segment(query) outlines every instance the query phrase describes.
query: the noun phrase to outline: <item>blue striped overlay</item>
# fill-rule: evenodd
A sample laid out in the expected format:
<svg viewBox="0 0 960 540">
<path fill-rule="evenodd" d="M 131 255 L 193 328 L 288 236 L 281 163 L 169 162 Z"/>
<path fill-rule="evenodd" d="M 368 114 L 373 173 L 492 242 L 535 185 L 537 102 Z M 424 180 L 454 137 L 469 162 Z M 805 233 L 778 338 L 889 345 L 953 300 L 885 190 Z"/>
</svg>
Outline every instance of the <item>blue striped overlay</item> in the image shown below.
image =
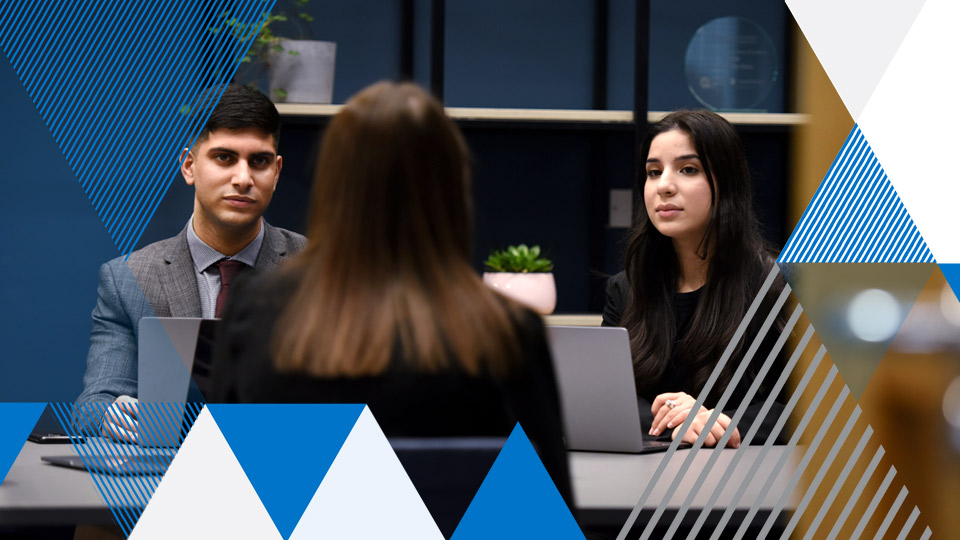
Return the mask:
<svg viewBox="0 0 960 540">
<path fill-rule="evenodd" d="M 127 538 L 130 534 L 157 488 L 163 476 L 203 407 L 202 403 L 178 403 L 140 402 L 138 406 L 137 428 L 140 439 L 139 444 L 122 444 L 98 437 L 86 437 L 84 444 L 72 444 L 104 500 L 108 504 L 116 522 Z M 52 409 L 66 434 L 79 435 L 76 425 L 99 425 L 99 420 L 107 411 L 111 403 L 50 403 Z"/>
<path fill-rule="evenodd" d="M 77 2 L 11 0 L 0 2 L 0 45 L 119 251 L 126 256 L 132 251 L 177 173 L 181 149 L 191 146 L 276 0 L 223 0 L 216 2 L 175 2 L 167 0 L 143 2 Z"/>
<path fill-rule="evenodd" d="M 779 257 L 779 263 L 931 263 L 935 260 L 913 221 L 859 128 L 855 125 Z"/>
</svg>

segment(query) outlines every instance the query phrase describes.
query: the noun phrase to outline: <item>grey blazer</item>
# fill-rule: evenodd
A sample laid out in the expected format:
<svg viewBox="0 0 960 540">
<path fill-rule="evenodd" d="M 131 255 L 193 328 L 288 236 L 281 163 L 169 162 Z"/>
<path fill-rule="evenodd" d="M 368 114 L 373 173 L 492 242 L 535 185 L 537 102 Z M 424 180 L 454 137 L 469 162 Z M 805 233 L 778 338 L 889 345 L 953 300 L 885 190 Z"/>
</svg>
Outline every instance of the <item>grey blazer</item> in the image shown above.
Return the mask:
<svg viewBox="0 0 960 540">
<path fill-rule="evenodd" d="M 77 402 L 112 402 L 120 395 L 137 396 L 137 349 L 139 320 L 144 317 L 201 317 L 201 308 L 195 271 L 184 228 L 177 236 L 154 243 L 132 253 L 126 261 L 121 256 L 102 265 L 99 272 L 98 301 L 92 313 L 93 323 L 83 390 Z M 281 263 L 286 255 L 298 252 L 306 243 L 302 235 L 268 225 L 264 220 L 264 237 L 256 263 L 257 269 L 268 269 Z"/>
</svg>

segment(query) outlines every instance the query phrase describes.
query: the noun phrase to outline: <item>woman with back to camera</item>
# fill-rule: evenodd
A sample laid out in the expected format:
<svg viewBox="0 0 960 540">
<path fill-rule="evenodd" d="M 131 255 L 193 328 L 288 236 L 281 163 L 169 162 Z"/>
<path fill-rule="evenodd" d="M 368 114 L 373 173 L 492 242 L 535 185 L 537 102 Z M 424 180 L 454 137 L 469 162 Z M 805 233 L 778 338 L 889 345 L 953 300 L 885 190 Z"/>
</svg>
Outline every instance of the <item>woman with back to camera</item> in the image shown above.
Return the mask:
<svg viewBox="0 0 960 540">
<path fill-rule="evenodd" d="M 212 374 L 213 401 L 367 403 L 387 436 L 507 436 L 519 421 L 569 504 L 570 492 L 556 386 L 542 322 L 536 314 L 487 288 L 470 264 L 471 225 L 468 152 L 461 135 L 438 101 L 414 84 L 378 83 L 356 94 L 332 120 L 324 136 L 316 170 L 309 217 L 307 249 L 279 271 L 239 283 L 227 305 Z"/>
<path fill-rule="evenodd" d="M 653 417 L 648 434 L 676 436 L 696 400 L 774 264 L 774 257 L 762 238 L 753 210 L 749 172 L 740 139 L 734 128 L 718 114 L 702 110 L 673 112 L 649 129 L 640 151 L 644 170 L 636 186 L 643 195 L 643 208 L 638 209 L 629 240 L 624 271 L 608 279 L 607 300 L 603 315 L 604 325 L 625 327 L 629 332 L 640 404 L 648 403 Z M 753 322 L 721 373 L 683 440 L 691 443 L 697 439 L 718 400 L 760 325 Z M 748 374 L 740 383 L 705 439 L 707 447 L 718 444 L 757 369 L 767 355 L 777 332 L 771 332 L 753 358 Z M 772 385 L 766 379 L 726 444 L 736 447 L 753 422 Z M 765 441 L 782 405 L 762 419 L 754 442 Z M 752 321 L 763 321 L 772 303 L 767 300 Z M 779 276 L 772 289 L 782 290 L 783 282 Z M 775 382 L 778 369 L 771 372 Z M 768 292 L 766 299 L 778 296 Z M 782 329 L 782 314 L 777 323 Z"/>
</svg>

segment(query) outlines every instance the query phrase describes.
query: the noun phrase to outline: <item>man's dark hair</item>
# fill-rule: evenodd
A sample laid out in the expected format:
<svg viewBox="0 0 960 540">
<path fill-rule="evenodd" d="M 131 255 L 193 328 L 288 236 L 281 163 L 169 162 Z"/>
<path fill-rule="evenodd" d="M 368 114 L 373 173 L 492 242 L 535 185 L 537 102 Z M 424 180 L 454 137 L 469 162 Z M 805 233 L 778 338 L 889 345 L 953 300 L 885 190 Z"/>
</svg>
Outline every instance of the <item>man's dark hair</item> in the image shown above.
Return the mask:
<svg viewBox="0 0 960 540">
<path fill-rule="evenodd" d="M 280 125 L 280 118 L 277 109 L 267 96 L 254 87 L 232 83 L 227 86 L 201 132 L 198 136 L 195 144 L 202 142 L 214 131 L 221 129 L 233 130 L 254 129 L 266 135 L 273 135 L 275 148 L 279 145 Z M 216 87 L 207 90 L 201 99 L 201 103 L 215 99 L 220 88 Z M 200 107 L 198 111 L 204 109 Z"/>
</svg>

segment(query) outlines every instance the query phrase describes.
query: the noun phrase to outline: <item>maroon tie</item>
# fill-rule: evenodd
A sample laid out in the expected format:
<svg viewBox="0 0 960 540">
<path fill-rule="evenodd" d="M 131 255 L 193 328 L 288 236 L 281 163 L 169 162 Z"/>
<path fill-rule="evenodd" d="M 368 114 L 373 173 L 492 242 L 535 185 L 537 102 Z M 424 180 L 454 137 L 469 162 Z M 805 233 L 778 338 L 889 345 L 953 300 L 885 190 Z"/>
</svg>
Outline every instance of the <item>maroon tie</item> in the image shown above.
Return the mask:
<svg viewBox="0 0 960 540">
<path fill-rule="evenodd" d="M 235 260 L 225 259 L 214 264 L 219 270 L 221 281 L 221 285 L 216 302 L 215 317 L 221 317 L 223 310 L 228 298 L 230 285 L 238 274 L 247 266 L 245 263 Z"/>
</svg>

